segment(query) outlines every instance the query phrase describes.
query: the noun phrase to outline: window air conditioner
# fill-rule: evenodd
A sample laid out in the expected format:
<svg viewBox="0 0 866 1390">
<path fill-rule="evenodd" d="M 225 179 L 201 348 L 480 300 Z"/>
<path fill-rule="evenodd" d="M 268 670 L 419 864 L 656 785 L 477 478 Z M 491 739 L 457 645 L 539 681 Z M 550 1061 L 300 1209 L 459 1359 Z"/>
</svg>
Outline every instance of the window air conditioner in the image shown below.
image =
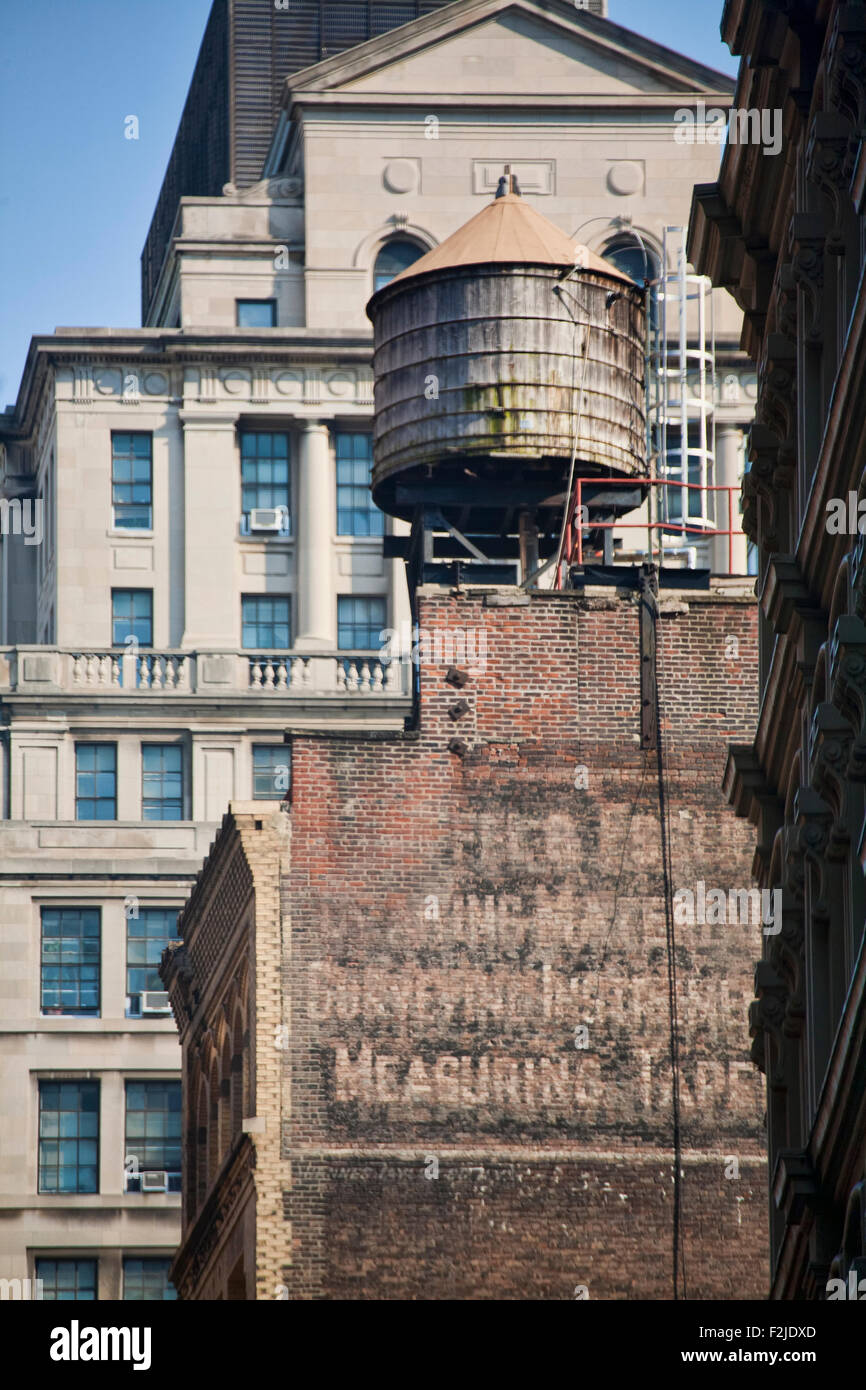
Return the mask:
<svg viewBox="0 0 866 1390">
<path fill-rule="evenodd" d="M 164 1014 L 170 1012 L 169 996 L 167 992 L 159 991 L 149 991 L 141 994 L 141 1014 Z"/>
<path fill-rule="evenodd" d="M 165 1171 L 159 1170 L 146 1171 L 141 1173 L 141 1192 L 165 1192 L 167 1184 L 167 1176 Z"/>
<path fill-rule="evenodd" d="M 253 508 L 249 514 L 249 526 L 251 532 L 267 532 L 278 533 L 283 529 L 286 518 L 286 508 Z"/>
</svg>

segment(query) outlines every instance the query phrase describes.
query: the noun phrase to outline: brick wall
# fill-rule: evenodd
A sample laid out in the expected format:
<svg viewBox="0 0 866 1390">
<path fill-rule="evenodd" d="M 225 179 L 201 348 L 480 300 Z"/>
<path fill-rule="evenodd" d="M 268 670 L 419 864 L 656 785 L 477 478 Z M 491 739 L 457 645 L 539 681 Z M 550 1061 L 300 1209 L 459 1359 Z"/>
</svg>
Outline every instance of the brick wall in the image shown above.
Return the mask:
<svg viewBox="0 0 866 1390">
<path fill-rule="evenodd" d="M 528 603 L 436 590 L 420 591 L 419 623 L 433 637 L 466 628 L 485 632 L 484 656 L 465 689 L 446 683 L 446 661 L 422 664 L 419 728 L 400 737 L 299 737 L 294 738 L 291 866 L 284 880 L 283 990 L 292 1015 L 281 1137 L 293 1180 L 283 1195 L 289 1297 L 446 1298 L 572 1298 L 580 1285 L 594 1298 L 671 1296 L 672 1133 L 667 972 L 655 754 L 640 750 L 638 612 L 632 598 L 537 595 Z M 766 1178 L 759 1079 L 748 1062 L 747 1008 L 760 925 L 696 925 L 677 927 L 682 1084 L 686 1269 L 689 1298 L 762 1296 L 766 1287 Z M 748 888 L 751 834 L 724 806 L 720 786 L 727 739 L 748 740 L 755 716 L 756 618 L 753 602 L 710 594 L 663 596 L 658 649 L 675 887 Z"/>
</svg>

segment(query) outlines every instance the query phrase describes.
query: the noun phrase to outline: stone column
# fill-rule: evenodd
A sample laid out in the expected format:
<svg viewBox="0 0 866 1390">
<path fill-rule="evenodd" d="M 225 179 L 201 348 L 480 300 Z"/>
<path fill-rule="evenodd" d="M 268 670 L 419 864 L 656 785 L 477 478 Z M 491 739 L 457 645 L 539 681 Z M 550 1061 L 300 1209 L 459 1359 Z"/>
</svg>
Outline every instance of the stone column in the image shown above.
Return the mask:
<svg viewBox="0 0 866 1390">
<path fill-rule="evenodd" d="M 406 566 L 403 559 L 395 559 L 389 562 L 391 590 L 392 594 L 391 625 L 400 635 L 402 640 L 404 632 L 409 636 L 409 649 L 412 645 L 411 632 L 411 615 L 406 574 Z M 410 522 L 395 518 L 391 522 L 391 533 L 400 536 L 409 536 L 411 531 Z"/>
<path fill-rule="evenodd" d="M 741 477 L 743 441 L 744 437 L 742 426 L 734 424 L 716 424 L 715 481 L 718 485 L 736 488 L 735 494 L 716 493 L 718 523 L 725 529 L 732 525 L 736 528 L 740 527 L 739 496 Z M 729 542 L 728 536 L 720 536 L 711 542 L 711 565 L 714 573 L 742 575 L 747 574 L 747 539 L 740 529 Z M 728 497 L 732 499 L 732 521 L 728 521 Z"/>
<path fill-rule="evenodd" d="M 122 1074 L 115 1070 L 105 1070 L 101 1072 L 100 1083 L 99 1189 L 102 1194 L 116 1195 L 123 1192 L 125 1183 L 125 1090 Z"/>
<path fill-rule="evenodd" d="M 235 650 L 240 642 L 240 595 L 237 591 L 235 564 L 228 559 L 235 555 L 241 504 L 239 459 L 235 436 L 236 414 L 195 414 L 185 411 L 181 413 L 184 437 L 184 578 L 185 612 L 182 646 L 205 651 Z"/>
<path fill-rule="evenodd" d="M 299 497 L 294 527 L 296 542 L 297 632 L 292 643 L 297 650 L 313 652 L 334 650 L 336 644 L 336 595 L 333 540 L 336 526 L 335 470 L 332 462 L 328 425 L 321 421 L 306 421 L 300 434 Z"/>
</svg>

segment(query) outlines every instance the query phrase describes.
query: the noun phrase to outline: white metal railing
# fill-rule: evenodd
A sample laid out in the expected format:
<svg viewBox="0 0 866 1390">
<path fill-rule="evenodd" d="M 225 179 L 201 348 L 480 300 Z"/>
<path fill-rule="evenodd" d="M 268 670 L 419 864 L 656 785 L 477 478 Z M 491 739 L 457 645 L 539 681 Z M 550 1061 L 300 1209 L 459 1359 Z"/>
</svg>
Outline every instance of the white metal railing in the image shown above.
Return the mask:
<svg viewBox="0 0 866 1390">
<path fill-rule="evenodd" d="M 294 697 L 361 696 L 399 697 L 408 695 L 411 686 L 407 664 L 388 660 L 371 651 L 340 652 L 248 651 L 196 652 L 105 649 L 89 650 L 39 646 L 0 649 L 0 692 L 47 693 L 60 690 L 76 694 L 103 694 L 157 693 L 163 695 L 244 692 L 259 695 L 275 694 Z"/>
</svg>

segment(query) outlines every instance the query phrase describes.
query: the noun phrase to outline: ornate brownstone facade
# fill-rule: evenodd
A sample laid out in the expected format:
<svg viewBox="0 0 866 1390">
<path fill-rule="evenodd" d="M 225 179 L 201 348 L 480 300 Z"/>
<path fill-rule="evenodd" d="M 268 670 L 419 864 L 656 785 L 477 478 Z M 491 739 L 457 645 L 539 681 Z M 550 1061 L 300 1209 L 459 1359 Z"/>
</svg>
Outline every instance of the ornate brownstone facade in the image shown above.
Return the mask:
<svg viewBox="0 0 866 1390">
<path fill-rule="evenodd" d="M 759 401 L 744 492 L 744 527 L 759 550 L 760 710 L 755 740 L 732 746 L 725 784 L 731 803 L 757 827 L 755 871 L 763 887 L 783 889 L 783 931 L 765 942 L 752 1009 L 753 1057 L 767 1077 L 774 1299 L 825 1298 L 828 1279 L 866 1271 L 866 991 L 864 853 L 866 690 L 866 604 L 864 544 L 856 508 L 866 489 L 866 295 L 863 290 L 866 166 L 866 5 L 845 3 L 782 5 L 764 0 L 728 0 L 722 35 L 743 61 L 734 105 L 783 111 L 784 151 L 775 159 L 756 145 L 729 145 L 717 184 L 696 189 L 690 233 L 690 258 L 720 286 L 728 286 L 745 313 L 743 345 L 759 364 Z"/>
</svg>

